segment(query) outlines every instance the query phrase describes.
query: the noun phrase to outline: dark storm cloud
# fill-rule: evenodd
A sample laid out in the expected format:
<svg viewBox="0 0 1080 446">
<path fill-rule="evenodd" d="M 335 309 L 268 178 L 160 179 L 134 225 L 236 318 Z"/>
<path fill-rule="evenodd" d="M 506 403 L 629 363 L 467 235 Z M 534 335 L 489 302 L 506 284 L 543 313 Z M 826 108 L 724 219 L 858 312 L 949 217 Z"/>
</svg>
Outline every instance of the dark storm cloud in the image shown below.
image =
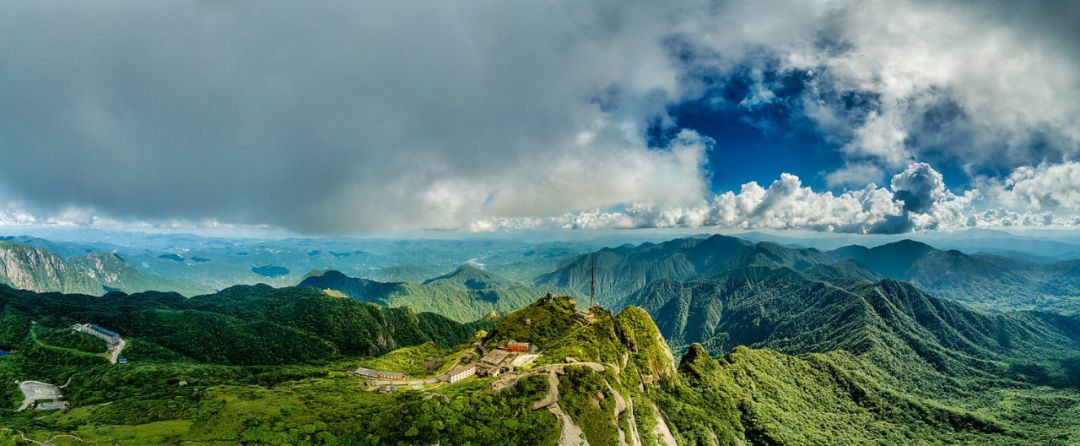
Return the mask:
<svg viewBox="0 0 1080 446">
<path fill-rule="evenodd" d="M 393 226 L 456 225 L 482 207 L 511 215 L 549 212 L 643 200 L 677 201 L 703 193 L 699 159 L 648 150 L 633 131 L 625 135 L 608 122 L 623 118 L 588 101 L 589 94 L 619 85 L 629 123 L 649 110 L 636 110 L 634 97 L 671 87 L 671 75 L 662 67 L 649 67 L 651 34 L 646 27 L 616 29 L 647 16 L 638 8 L 601 7 L 578 11 L 550 3 L 329 2 L 298 5 L 262 2 L 190 2 L 150 1 L 83 4 L 13 3 L 0 16 L 1 84 L 5 92 L 0 100 L 0 183 L 31 208 L 51 210 L 75 204 L 130 219 L 203 218 L 278 225 L 310 231 L 351 231 Z M 571 176 L 577 163 L 597 163 L 601 177 Z M 681 176 L 685 180 L 637 181 L 651 174 Z M 539 189 L 561 173 L 550 199 Z"/>
</svg>

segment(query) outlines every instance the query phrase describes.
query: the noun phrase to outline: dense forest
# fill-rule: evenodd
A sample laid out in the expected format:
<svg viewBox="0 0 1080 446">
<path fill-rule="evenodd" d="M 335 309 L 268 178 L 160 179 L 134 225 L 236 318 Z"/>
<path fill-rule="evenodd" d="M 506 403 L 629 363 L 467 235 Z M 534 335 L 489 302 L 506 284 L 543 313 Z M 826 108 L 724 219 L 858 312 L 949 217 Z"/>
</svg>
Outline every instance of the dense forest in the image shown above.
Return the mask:
<svg viewBox="0 0 1080 446">
<path fill-rule="evenodd" d="M 450 273 L 418 283 L 400 282 L 383 282 L 347 276 L 337 271 L 329 271 L 314 273 L 305 278 L 298 286 L 339 292 L 346 297 L 393 307 L 408 307 L 420 311 L 436 313 L 461 322 L 473 321 L 493 313 L 504 314 L 528 305 L 541 295 L 562 290 L 545 286 L 527 286 L 469 265 L 462 265 Z"/>
<path fill-rule="evenodd" d="M 172 444 L 184 440 L 225 444 L 554 444 L 576 434 L 593 445 L 646 444 L 1066 444 L 1080 440 L 1080 322 L 1073 316 L 1033 312 L 985 313 L 929 295 L 913 285 L 885 278 L 854 262 L 808 263 L 788 268 L 802 258 L 768 245 L 756 245 L 737 261 L 682 280 L 656 280 L 626 298 L 616 313 L 599 306 L 587 309 L 570 297 L 534 295 L 531 303 L 504 316 L 466 323 L 402 306 L 389 307 L 316 286 L 273 288 L 265 285 L 233 287 L 211 295 L 187 298 L 174 293 L 110 293 L 103 296 L 29 292 L 0 287 L 0 348 L 13 352 L 0 358 L 0 440 L 21 445 L 21 434 L 38 441 L 102 444 Z M 513 340 L 533 344 L 543 353 L 535 361 L 503 377 L 471 377 L 453 385 L 437 379 L 458 364 L 466 363 Z M 58 412 L 15 412 L 23 397 L 16 382 L 28 380 L 59 384 L 70 409 Z M 509 282 L 479 271 L 461 269 L 419 285 L 477 292 L 504 289 Z M 127 341 L 126 364 L 109 364 L 101 339 L 67 329 L 74 323 L 95 323 L 115 331 Z M 388 392 L 346 372 L 360 367 L 404 373 L 420 381 Z M 340 276 L 357 293 L 372 292 L 387 284 Z"/>
<path fill-rule="evenodd" d="M 355 300 L 329 296 L 317 290 L 302 288 L 275 289 L 264 285 L 234 287 L 215 294 L 189 298 L 172 293 L 151 292 L 134 294 L 112 293 L 102 296 L 43 294 L 0 288 L 0 311 L 6 323 L 0 336 L 0 346 L 18 350 L 30 331 L 31 319 L 39 326 L 55 329 L 78 323 L 97 323 L 133 340 L 129 354 L 134 359 L 155 361 L 183 359 L 206 363 L 244 365 L 296 364 L 325 361 L 339 356 L 378 355 L 400 347 L 432 342 L 444 346 L 455 345 L 469 339 L 477 330 L 491 324 L 484 321 L 462 324 L 436 314 L 415 312 L 408 308 L 388 308 Z"/>
</svg>

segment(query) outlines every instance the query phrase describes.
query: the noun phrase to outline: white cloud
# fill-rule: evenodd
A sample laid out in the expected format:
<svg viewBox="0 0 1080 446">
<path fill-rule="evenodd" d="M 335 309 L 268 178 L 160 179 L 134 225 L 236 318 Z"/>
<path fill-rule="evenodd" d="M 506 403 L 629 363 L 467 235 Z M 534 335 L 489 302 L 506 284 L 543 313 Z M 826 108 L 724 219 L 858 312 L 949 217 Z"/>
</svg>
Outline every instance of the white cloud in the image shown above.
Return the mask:
<svg viewBox="0 0 1080 446">
<path fill-rule="evenodd" d="M 804 111 L 841 144 L 848 158 L 872 160 L 894 169 L 930 153 L 958 163 L 1009 168 L 1041 161 L 1060 161 L 1080 154 L 1080 60 L 1075 57 L 1080 48 L 1075 26 L 1080 8 L 1060 2 L 1003 2 L 949 3 L 912 0 L 759 2 L 734 0 L 717 5 L 716 12 L 691 18 L 681 26 L 682 38 L 709 56 L 695 59 L 691 72 L 712 69 L 724 74 L 746 63 L 762 66 L 775 63 L 779 72 L 798 70 L 812 73 L 802 100 Z M 857 93 L 872 95 L 873 105 L 851 117 L 847 101 L 829 99 Z M 747 100 L 762 96 L 754 89 Z"/>
<path fill-rule="evenodd" d="M 946 191 L 943 175 L 925 163 L 912 163 L 904 171 L 897 174 L 893 177 L 890 184 L 895 196 L 904 203 L 904 210 L 909 212 L 924 213 L 931 209 L 933 205 L 952 195 Z"/>
<path fill-rule="evenodd" d="M 805 186 L 797 176 L 785 173 L 766 187 L 754 182 L 745 183 L 739 190 L 715 195 L 709 200 L 637 202 L 615 208 L 568 212 L 546 217 L 524 216 L 511 217 L 499 216 L 476 217 L 468 223 L 446 227 L 473 232 L 556 229 L 574 230 L 656 228 L 790 229 L 854 233 L 899 233 L 913 231 L 955 230 L 972 227 L 1080 226 L 1080 215 L 1072 212 L 1080 208 L 1080 163 L 1071 162 L 1053 165 L 1027 166 L 1013 171 L 1005 181 L 983 178 L 980 189 L 972 189 L 959 194 L 947 189 L 941 173 L 924 163 L 913 163 L 891 177 L 888 188 L 871 185 L 837 194 Z M 0 201 L 0 228 L 16 229 L 24 227 L 83 228 L 115 230 L 206 232 L 236 235 L 282 233 L 267 225 L 236 225 L 213 220 L 120 220 L 107 217 L 89 209 L 70 207 L 56 213 L 33 213 L 18 201 Z M 668 154 L 671 169 L 700 168 L 700 155 L 709 143 L 690 133 L 684 133 Z M 463 212 L 454 198 L 461 195 L 460 190 L 430 195 L 431 206 L 443 206 L 442 215 Z M 556 185 L 542 185 L 528 193 L 559 189 Z M 468 188 L 467 184 L 447 184 L 447 188 Z M 564 193 L 585 193 L 564 188 Z M 466 219 L 468 213 L 455 216 Z"/>
<path fill-rule="evenodd" d="M 1080 162 L 1071 161 L 1058 164 L 1042 164 L 1035 166 L 1023 166 L 1015 170 L 1002 181 L 983 178 L 981 187 L 987 189 L 990 199 L 1000 206 L 1013 209 L 1051 212 L 1074 211 L 1080 210 Z"/>
<path fill-rule="evenodd" d="M 861 189 L 849 190 L 837 195 L 827 191 L 819 192 L 803 185 L 797 176 L 784 173 L 767 187 L 752 182 L 744 184 L 738 192 L 726 192 L 692 206 L 666 207 L 639 202 L 622 210 L 594 210 L 548 218 L 482 218 L 465 229 L 476 232 L 550 228 L 575 229 L 619 228 L 688 228 L 711 227 L 727 229 L 794 229 L 857 233 L 899 233 L 911 231 L 955 230 L 971 227 L 1031 226 L 1074 226 L 1080 221 L 1076 215 L 1062 215 L 1036 210 L 1018 212 L 1000 206 L 981 209 L 976 204 L 984 195 L 973 189 L 959 195 L 947 189 L 942 175 L 926 163 L 913 163 L 892 177 L 889 188 L 880 188 L 872 184 Z M 1023 168 L 1014 173 L 1013 178 L 1029 178 L 1030 174 Z"/>
<path fill-rule="evenodd" d="M 835 196 L 830 192 L 818 193 L 807 187 L 802 186 L 800 179 L 794 175 L 783 174 L 765 190 L 755 183 L 747 183 L 738 195 L 730 192 L 717 196 L 710 207 L 714 218 L 708 221 L 714 225 L 744 229 L 759 228 L 784 229 L 801 228 L 819 230 L 847 232 L 870 232 L 889 218 L 900 214 L 900 208 L 891 198 L 889 191 L 870 185 L 863 189 L 851 191 Z"/>
<path fill-rule="evenodd" d="M 825 176 L 826 185 L 831 188 L 841 186 L 860 186 L 873 183 L 876 184 L 884 177 L 884 171 L 878 166 L 868 163 L 852 163 L 831 172 Z"/>
<path fill-rule="evenodd" d="M 86 208 L 68 207 L 54 213 L 33 213 L 21 202 L 10 200 L 0 200 L 0 230 L 12 234 L 32 228 L 67 228 L 128 231 L 169 232 L 189 232 L 225 236 L 260 236 L 271 235 L 280 236 L 288 234 L 267 225 L 243 225 L 226 223 L 209 219 L 200 221 L 171 219 L 167 220 L 123 220 L 107 217 Z"/>
</svg>

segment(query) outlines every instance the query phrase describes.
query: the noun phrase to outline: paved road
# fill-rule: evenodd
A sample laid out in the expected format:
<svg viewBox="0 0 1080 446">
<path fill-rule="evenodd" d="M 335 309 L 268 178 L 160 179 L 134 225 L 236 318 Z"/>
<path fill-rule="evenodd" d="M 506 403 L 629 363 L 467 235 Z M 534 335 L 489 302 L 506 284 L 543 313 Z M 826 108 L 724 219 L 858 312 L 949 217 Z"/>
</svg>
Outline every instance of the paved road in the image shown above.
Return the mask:
<svg viewBox="0 0 1080 446">
<path fill-rule="evenodd" d="M 117 346 L 109 350 L 107 354 L 109 359 L 112 364 L 116 364 L 118 361 L 120 355 L 126 346 L 126 341 L 121 338 Z"/>
<path fill-rule="evenodd" d="M 535 403 L 532 407 L 535 410 L 547 407 L 557 402 L 559 395 L 558 385 L 559 383 L 557 376 L 554 372 L 548 372 L 547 377 L 549 387 L 545 397 Z"/>
<path fill-rule="evenodd" d="M 451 372 L 460 365 L 460 359 L 445 372 L 435 377 L 423 379 L 403 380 L 385 380 L 369 379 L 368 382 L 374 385 L 381 386 L 385 385 L 402 386 L 419 386 L 435 384 L 448 380 Z M 469 364 L 476 367 L 476 362 Z"/>
<path fill-rule="evenodd" d="M 593 362 L 574 362 L 572 363 L 564 363 L 543 365 L 524 372 L 513 371 L 503 375 L 493 383 L 493 389 L 498 390 L 515 385 L 520 378 L 545 373 L 549 373 L 560 374 L 564 373 L 566 367 L 587 367 L 595 372 L 600 373 L 605 371 L 605 366 L 599 363 Z"/>
</svg>

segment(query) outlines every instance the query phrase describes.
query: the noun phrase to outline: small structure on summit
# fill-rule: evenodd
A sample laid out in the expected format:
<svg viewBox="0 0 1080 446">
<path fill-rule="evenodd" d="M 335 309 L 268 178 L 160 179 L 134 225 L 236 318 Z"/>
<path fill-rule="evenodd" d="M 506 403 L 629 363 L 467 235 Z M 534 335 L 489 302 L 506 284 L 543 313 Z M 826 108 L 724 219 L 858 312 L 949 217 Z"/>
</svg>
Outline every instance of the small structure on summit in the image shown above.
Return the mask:
<svg viewBox="0 0 1080 446">
<path fill-rule="evenodd" d="M 480 360 L 477 366 L 477 373 L 482 376 L 496 377 L 505 372 L 513 370 L 511 363 L 515 355 L 510 351 L 502 349 L 495 349 L 486 353 Z"/>
<path fill-rule="evenodd" d="M 504 348 L 505 350 L 517 353 L 535 353 L 538 351 L 538 347 L 536 345 L 532 344 L 513 341 L 511 339 Z"/>
<path fill-rule="evenodd" d="M 574 311 L 574 317 L 580 322 L 587 325 L 588 324 L 597 323 L 598 319 L 591 309 L 587 310 L 579 310 Z"/>
<path fill-rule="evenodd" d="M 534 361 L 540 356 L 538 346 L 534 344 L 518 342 L 511 340 L 503 346 L 497 348 L 486 352 L 477 364 L 475 373 L 481 376 L 485 376 L 496 377 L 503 373 L 513 371 L 516 367 L 520 367 L 528 364 Z"/>
<path fill-rule="evenodd" d="M 548 292 L 541 302 L 549 302 L 561 299 L 564 299 L 570 303 L 576 306 L 576 301 L 573 297 L 567 296 L 561 296 L 554 293 Z"/>
</svg>

